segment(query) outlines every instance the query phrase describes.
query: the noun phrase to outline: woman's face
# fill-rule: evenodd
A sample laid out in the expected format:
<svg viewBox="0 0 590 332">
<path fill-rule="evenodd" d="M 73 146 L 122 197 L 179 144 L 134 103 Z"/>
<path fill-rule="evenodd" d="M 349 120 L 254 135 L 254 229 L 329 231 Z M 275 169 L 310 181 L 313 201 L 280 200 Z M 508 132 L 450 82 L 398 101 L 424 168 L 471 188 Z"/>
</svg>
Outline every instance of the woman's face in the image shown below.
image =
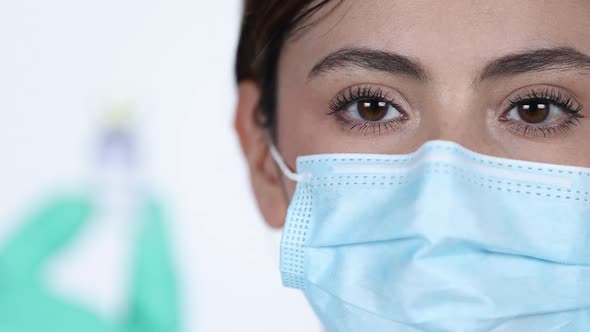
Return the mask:
<svg viewBox="0 0 590 332">
<path fill-rule="evenodd" d="M 294 169 L 296 156 L 322 153 L 349 152 L 396 154 L 412 152 L 428 140 L 442 139 L 456 142 L 472 150 L 497 157 L 590 167 L 590 125 L 588 121 L 590 102 L 590 0 L 500 0 L 496 1 L 476 0 L 386 0 L 352 1 L 346 0 L 339 6 L 328 5 L 313 18 L 322 18 L 289 40 L 282 51 L 278 72 L 277 145 L 286 162 Z M 257 89 L 241 86 L 237 125 L 243 146 L 249 161 L 254 188 L 262 211 L 270 225 L 281 226 L 295 184 L 281 179 L 268 154 L 261 130 L 248 123 L 256 97 Z"/>
</svg>

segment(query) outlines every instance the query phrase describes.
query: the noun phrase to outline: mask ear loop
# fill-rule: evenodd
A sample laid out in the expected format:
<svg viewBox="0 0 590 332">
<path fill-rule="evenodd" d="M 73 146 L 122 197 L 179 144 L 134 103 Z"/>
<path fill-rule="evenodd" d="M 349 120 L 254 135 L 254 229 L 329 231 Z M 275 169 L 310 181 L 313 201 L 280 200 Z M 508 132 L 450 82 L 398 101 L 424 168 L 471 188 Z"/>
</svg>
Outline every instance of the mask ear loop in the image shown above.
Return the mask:
<svg viewBox="0 0 590 332">
<path fill-rule="evenodd" d="M 301 182 L 309 179 L 309 174 L 299 174 L 292 171 L 286 164 L 283 159 L 281 155 L 274 144 L 269 139 L 269 149 L 272 157 L 275 162 L 285 177 L 295 182 Z"/>
</svg>

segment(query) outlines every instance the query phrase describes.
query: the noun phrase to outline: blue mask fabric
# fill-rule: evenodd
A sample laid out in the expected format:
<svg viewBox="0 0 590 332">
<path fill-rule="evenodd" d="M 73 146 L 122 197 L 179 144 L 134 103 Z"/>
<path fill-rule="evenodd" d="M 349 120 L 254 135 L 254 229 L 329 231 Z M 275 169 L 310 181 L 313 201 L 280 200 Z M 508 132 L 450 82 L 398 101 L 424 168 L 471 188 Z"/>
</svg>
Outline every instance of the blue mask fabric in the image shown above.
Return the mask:
<svg viewBox="0 0 590 332">
<path fill-rule="evenodd" d="M 391 331 L 396 332 L 455 332 L 590 331 L 590 169 L 513 160 L 481 155 L 449 141 L 429 141 L 413 153 L 405 155 L 358 154 L 329 154 L 302 156 L 297 159 L 297 174 L 289 170 L 274 147 L 270 151 L 285 175 L 298 183 L 288 211 L 282 239 L 280 268 L 284 285 L 301 290 L 328 331 L 367 332 Z"/>
</svg>

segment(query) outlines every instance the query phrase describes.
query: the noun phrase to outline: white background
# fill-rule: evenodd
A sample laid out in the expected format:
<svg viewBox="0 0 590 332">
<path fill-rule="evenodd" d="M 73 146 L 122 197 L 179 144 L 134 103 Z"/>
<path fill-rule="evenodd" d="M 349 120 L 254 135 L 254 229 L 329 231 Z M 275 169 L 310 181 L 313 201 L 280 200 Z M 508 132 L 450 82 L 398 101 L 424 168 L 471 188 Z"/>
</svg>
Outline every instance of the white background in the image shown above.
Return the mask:
<svg viewBox="0 0 590 332">
<path fill-rule="evenodd" d="M 281 287 L 278 269 L 278 234 L 267 229 L 257 211 L 249 190 L 245 168 L 232 127 L 235 90 L 233 67 L 241 5 L 239 0 L 208 1 L 184 0 L 19 0 L 0 2 L 0 198 L 0 242 L 18 227 L 18 217 L 54 190 L 84 183 L 93 165 L 92 154 L 101 112 L 112 97 L 124 97 L 137 103 L 145 169 L 153 186 L 165 200 L 172 219 L 172 231 L 181 281 L 184 331 L 319 331 L 318 324 L 301 293 Z M 88 230 L 62 257 L 48 277 L 56 291 L 104 314 L 116 311 L 123 298 L 122 276 L 126 241 L 114 225 L 105 224 Z M 111 245 L 102 255 L 99 244 L 106 238 Z"/>
</svg>

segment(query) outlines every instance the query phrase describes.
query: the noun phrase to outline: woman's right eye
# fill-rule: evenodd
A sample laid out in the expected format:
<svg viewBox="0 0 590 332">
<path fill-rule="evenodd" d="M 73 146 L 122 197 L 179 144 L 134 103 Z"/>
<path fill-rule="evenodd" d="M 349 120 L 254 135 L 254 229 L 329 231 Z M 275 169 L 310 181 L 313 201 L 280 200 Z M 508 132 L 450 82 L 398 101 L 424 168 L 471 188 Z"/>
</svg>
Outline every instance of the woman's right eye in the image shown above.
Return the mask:
<svg viewBox="0 0 590 332">
<path fill-rule="evenodd" d="M 409 119 L 405 110 L 395 102 L 392 96 L 396 94 L 392 91 L 385 92 L 381 87 L 377 87 L 365 85 L 360 85 L 345 90 L 338 94 L 330 103 L 331 112 L 329 114 L 335 116 L 340 124 L 350 130 L 358 131 L 364 134 L 378 135 L 387 132 L 399 129 L 403 122 Z"/>
<path fill-rule="evenodd" d="M 373 122 L 377 122 L 393 120 L 403 117 L 403 114 L 394 106 L 390 102 L 374 99 L 366 99 L 353 102 L 345 109 L 346 114 L 353 119 L 362 121 Z"/>
</svg>

